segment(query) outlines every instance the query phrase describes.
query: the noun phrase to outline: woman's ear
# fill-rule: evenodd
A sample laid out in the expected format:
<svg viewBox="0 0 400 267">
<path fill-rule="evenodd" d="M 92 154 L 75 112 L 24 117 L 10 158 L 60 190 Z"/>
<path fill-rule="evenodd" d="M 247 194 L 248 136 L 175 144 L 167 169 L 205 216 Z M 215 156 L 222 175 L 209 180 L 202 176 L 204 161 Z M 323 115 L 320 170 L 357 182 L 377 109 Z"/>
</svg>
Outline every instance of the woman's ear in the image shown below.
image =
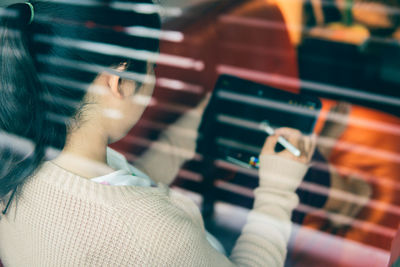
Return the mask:
<svg viewBox="0 0 400 267">
<path fill-rule="evenodd" d="M 125 97 L 126 93 L 120 85 L 121 85 L 121 77 L 115 74 L 111 73 L 107 73 L 107 83 L 109 87 L 112 94 L 116 97 L 120 99 L 122 99 Z M 116 70 L 117 72 L 126 70 L 128 63 L 124 62 L 126 63 L 121 63 L 117 68 Z"/>
<path fill-rule="evenodd" d="M 109 89 L 110 87 L 110 92 L 116 97 L 120 99 L 122 99 L 124 96 L 119 85 L 120 83 L 120 79 L 122 79 L 118 76 L 113 74 L 108 74 L 107 81 Z"/>
</svg>

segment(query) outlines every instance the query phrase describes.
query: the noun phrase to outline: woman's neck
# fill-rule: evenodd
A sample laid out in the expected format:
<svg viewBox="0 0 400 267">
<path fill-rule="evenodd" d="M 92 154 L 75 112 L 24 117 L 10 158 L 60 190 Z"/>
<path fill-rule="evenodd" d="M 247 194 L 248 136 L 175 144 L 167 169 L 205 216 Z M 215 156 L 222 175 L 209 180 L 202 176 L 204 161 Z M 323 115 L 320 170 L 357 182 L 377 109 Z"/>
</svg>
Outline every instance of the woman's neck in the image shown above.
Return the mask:
<svg viewBox="0 0 400 267">
<path fill-rule="evenodd" d="M 71 133 L 68 136 L 66 144 L 62 152 L 53 162 L 64 169 L 80 176 L 88 179 L 108 174 L 114 171 L 112 168 L 107 165 L 107 152 L 108 138 L 100 133 L 103 132 L 87 126 L 76 129 Z"/>
</svg>

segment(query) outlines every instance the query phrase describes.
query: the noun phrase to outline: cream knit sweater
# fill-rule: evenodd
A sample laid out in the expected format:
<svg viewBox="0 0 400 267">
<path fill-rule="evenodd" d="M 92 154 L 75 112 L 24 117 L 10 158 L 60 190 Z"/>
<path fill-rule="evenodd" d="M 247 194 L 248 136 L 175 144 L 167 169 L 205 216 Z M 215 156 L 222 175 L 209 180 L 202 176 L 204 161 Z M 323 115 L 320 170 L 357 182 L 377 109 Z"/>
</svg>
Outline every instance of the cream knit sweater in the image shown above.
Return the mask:
<svg viewBox="0 0 400 267">
<path fill-rule="evenodd" d="M 42 167 L 38 174 L 26 183 L 18 199 L 17 208 L 13 207 L 0 221 L 0 258 L 6 266 L 217 266 L 282 266 L 286 255 L 286 246 L 290 232 L 290 217 L 292 209 L 298 204 L 298 198 L 294 192 L 306 170 L 305 166 L 298 163 L 273 156 L 263 156 L 260 174 L 260 186 L 255 192 L 255 206 L 229 259 L 213 249 L 206 239 L 202 219 L 197 207 L 188 199 L 174 192 L 161 184 L 157 187 L 118 187 L 101 185 L 68 172 L 49 162 Z"/>
<path fill-rule="evenodd" d="M 307 169 L 306 165 L 275 156 L 261 156 L 260 161 L 260 186 L 255 191 L 255 202 L 253 210 L 249 213 L 248 220 L 229 258 L 217 252 L 207 241 L 202 218 L 197 206 L 189 199 L 177 193 L 165 186 L 172 180 L 184 159 L 190 157 L 190 153 L 176 153 L 173 158 L 163 143 L 158 143 L 136 163 L 154 180 L 158 182 L 158 187 L 118 186 L 106 186 L 78 176 L 59 167 L 51 162 L 47 162 L 24 185 L 19 195 L 6 216 L 2 216 L 0 223 L 0 258 L 5 266 L 179 266 L 283 266 L 286 253 L 286 247 L 291 228 L 290 218 L 292 210 L 298 203 L 298 197 L 294 192 L 300 183 Z M 193 151 L 195 136 L 189 138 L 173 137 L 174 128 L 166 131 L 160 140 L 167 140 L 177 151 L 183 147 L 189 151 Z M 184 126 L 195 130 L 199 121 L 186 117 L 178 121 L 178 128 Z"/>
</svg>

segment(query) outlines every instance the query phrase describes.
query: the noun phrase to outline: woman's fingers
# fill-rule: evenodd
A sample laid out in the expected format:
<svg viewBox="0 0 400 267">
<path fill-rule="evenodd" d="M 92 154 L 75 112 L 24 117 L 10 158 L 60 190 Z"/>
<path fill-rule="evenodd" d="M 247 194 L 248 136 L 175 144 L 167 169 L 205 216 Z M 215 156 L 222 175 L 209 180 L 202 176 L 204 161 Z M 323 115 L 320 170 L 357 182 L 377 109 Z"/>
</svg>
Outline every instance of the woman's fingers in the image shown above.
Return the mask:
<svg viewBox="0 0 400 267">
<path fill-rule="evenodd" d="M 275 154 L 294 160 L 304 163 L 308 163 L 314 150 L 315 146 L 315 141 L 309 137 L 303 136 L 301 132 L 295 129 L 289 128 L 280 128 L 275 131 L 275 135 L 268 137 L 266 141 L 262 150 L 261 154 Z M 284 151 L 277 153 L 275 152 L 275 148 L 280 136 L 284 137 L 290 143 L 298 149 L 299 149 L 301 153 L 300 157 L 297 157 L 290 152 L 286 148 Z"/>
<path fill-rule="evenodd" d="M 261 154 L 275 154 L 275 148 L 278 141 L 279 136 L 275 134 L 276 135 L 270 136 L 267 138 L 265 143 L 261 152 Z"/>
</svg>

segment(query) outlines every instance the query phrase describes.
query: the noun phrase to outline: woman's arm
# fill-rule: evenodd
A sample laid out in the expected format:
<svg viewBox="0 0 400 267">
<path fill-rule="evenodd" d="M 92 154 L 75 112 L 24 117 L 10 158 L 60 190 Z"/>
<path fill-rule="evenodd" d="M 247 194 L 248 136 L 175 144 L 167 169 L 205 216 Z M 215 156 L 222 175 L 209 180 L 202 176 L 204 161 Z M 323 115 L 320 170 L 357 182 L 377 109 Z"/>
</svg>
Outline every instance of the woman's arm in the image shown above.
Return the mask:
<svg viewBox="0 0 400 267">
<path fill-rule="evenodd" d="M 299 131 L 287 128 L 283 128 L 276 131 L 276 135 L 269 137 L 264 146 L 260 158 L 260 181 L 259 186 L 255 191 L 255 201 L 254 206 L 248 217 L 248 221 L 244 228 L 238 241 L 232 252 L 231 259 L 241 266 L 283 266 L 287 250 L 287 244 L 291 231 L 291 222 L 290 220 L 293 209 L 298 205 L 299 199 L 295 192 L 302 180 L 308 168 L 307 164 L 310 160 L 315 148 L 315 142 L 310 138 L 303 137 Z M 279 135 L 283 135 L 294 145 L 301 150 L 301 157 L 294 156 L 286 150 L 279 153 L 275 153 L 275 147 L 277 143 Z"/>
<path fill-rule="evenodd" d="M 174 260 L 168 263 L 172 266 L 251 266 L 269 267 L 284 266 L 287 250 L 287 244 L 291 231 L 291 223 L 290 219 L 292 211 L 298 204 L 299 200 L 295 192 L 307 169 L 307 165 L 274 155 L 262 155 L 260 159 L 260 185 L 255 191 L 255 205 L 248 215 L 247 221 L 238 240 L 229 258 L 221 254 L 211 246 L 205 238 L 205 234 L 197 222 L 187 223 L 193 219 L 169 218 L 166 223 L 172 223 L 174 231 L 162 236 L 169 236 L 169 240 L 163 240 L 176 255 Z M 187 211 L 189 205 L 181 202 L 175 205 Z"/>
<path fill-rule="evenodd" d="M 254 206 L 248 216 L 247 222 L 229 258 L 215 250 L 209 243 L 206 238 L 199 211 L 194 205 L 190 205 L 181 200 L 175 200 L 171 194 L 169 201 L 165 203 L 156 216 L 158 224 L 147 231 L 142 233 L 144 242 L 153 243 L 151 251 L 157 251 L 156 257 L 161 257 L 165 265 L 172 266 L 283 266 L 286 255 L 287 245 L 291 230 L 291 224 L 290 219 L 292 211 L 298 204 L 298 198 L 295 192 L 307 170 L 307 164 L 313 147 L 311 143 L 305 139 L 300 137 L 297 131 L 285 129 L 284 133 L 287 139 L 301 150 L 303 155 L 299 158 L 293 157 L 286 151 L 275 154 L 274 150 L 278 136 L 269 137 L 260 157 L 260 181 L 259 186 L 255 191 L 255 201 Z M 298 136 L 288 138 L 287 132 Z M 135 220 L 141 214 L 134 213 Z M 277 131 L 277 135 L 282 134 L 282 131 Z M 123 214 L 132 214 L 128 211 Z M 137 233 L 133 236 L 139 237 Z"/>
<path fill-rule="evenodd" d="M 295 192 L 307 170 L 307 166 L 303 164 L 276 156 L 267 155 L 260 158 L 261 167 L 260 170 L 260 186 L 255 191 L 255 201 L 254 206 L 248 217 L 247 222 L 234 248 L 231 256 L 231 260 L 240 266 L 283 266 L 287 251 L 287 244 L 291 231 L 291 223 L 290 219 L 292 211 L 298 204 L 299 200 Z"/>
<path fill-rule="evenodd" d="M 135 161 L 134 165 L 148 175 L 156 182 L 161 182 L 168 185 L 174 180 L 183 164 L 194 157 L 196 149 L 196 144 L 198 133 L 198 128 L 200 124 L 204 110 L 210 99 L 209 93 L 196 107 L 187 112 L 174 123 L 162 132 L 158 140 L 152 144 L 149 148 L 139 159 Z"/>
</svg>

